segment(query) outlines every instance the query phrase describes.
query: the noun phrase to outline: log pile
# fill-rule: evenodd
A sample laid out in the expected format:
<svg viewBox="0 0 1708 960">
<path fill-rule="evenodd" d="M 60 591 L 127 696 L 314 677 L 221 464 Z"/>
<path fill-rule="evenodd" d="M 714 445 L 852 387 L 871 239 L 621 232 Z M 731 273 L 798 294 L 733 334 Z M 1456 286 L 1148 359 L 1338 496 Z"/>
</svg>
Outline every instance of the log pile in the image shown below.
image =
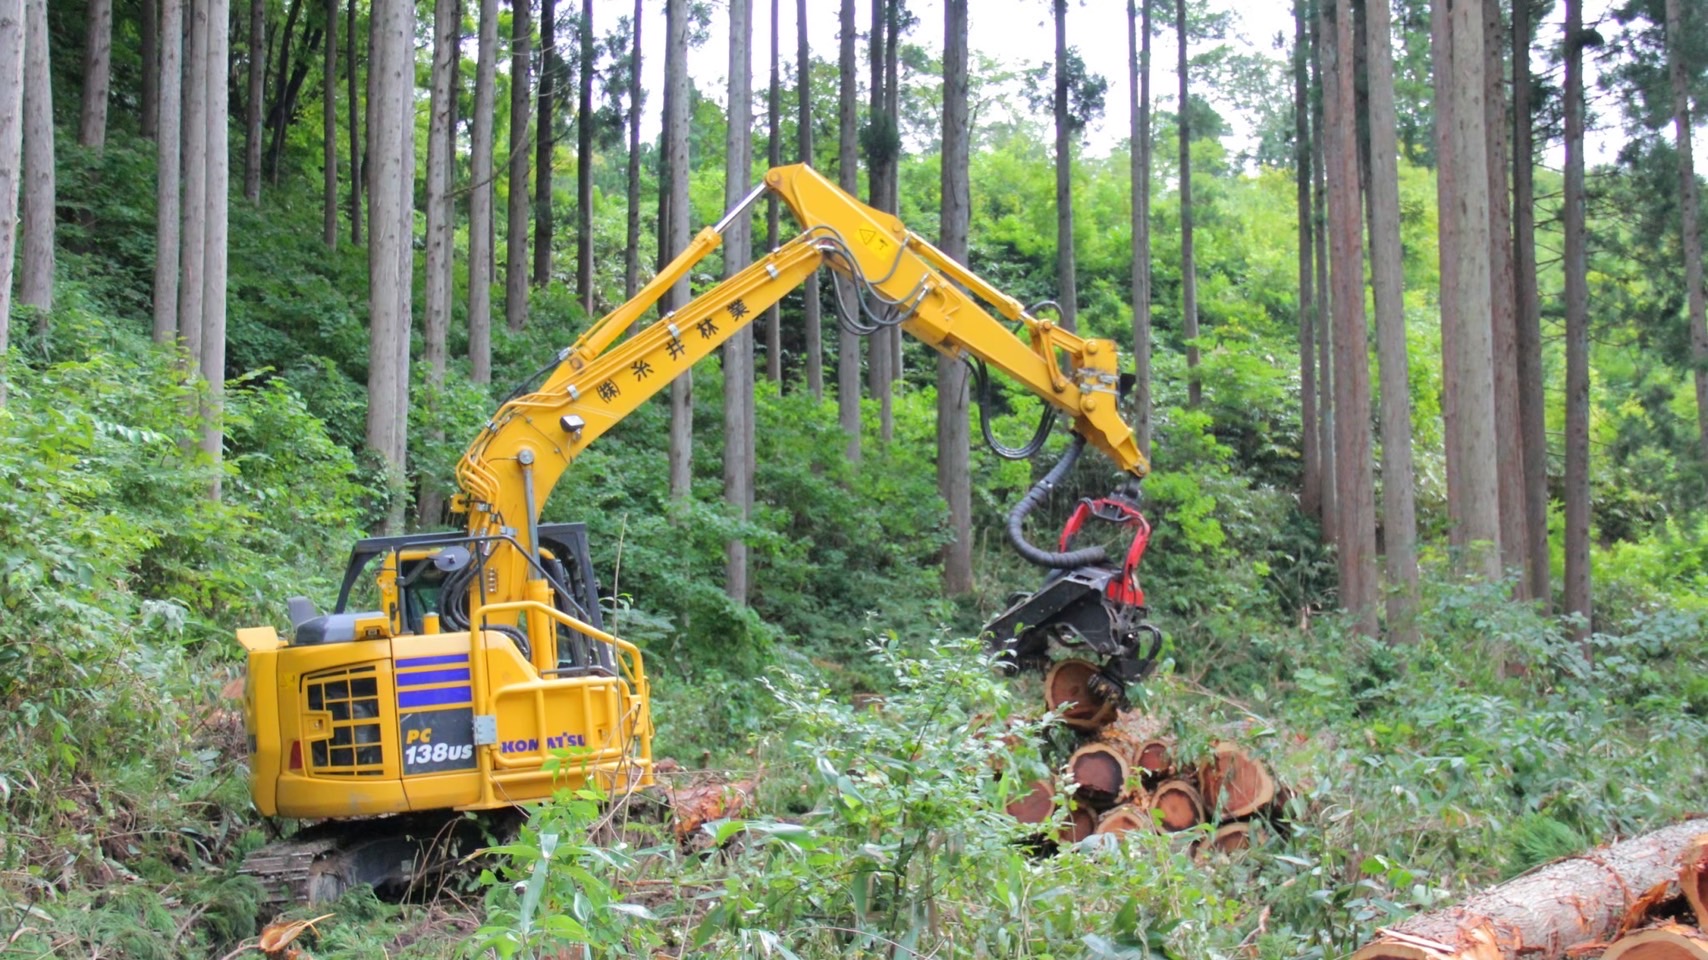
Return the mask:
<svg viewBox="0 0 1708 960">
<path fill-rule="evenodd" d="M 1097 667 L 1082 660 L 1062 660 L 1053 665 L 1045 677 L 1044 698 L 1047 708 L 1060 711 L 1064 724 L 1081 734 L 1081 742 L 1063 764 L 1062 776 L 1078 786 L 1068 809 L 1069 824 L 1059 841 L 1072 843 L 1092 834 L 1117 834 L 1139 829 L 1178 833 L 1208 822 L 1218 825 L 1209 847 L 1229 852 L 1247 847 L 1253 838 L 1251 821 L 1276 813 L 1280 792 L 1269 768 L 1235 741 L 1231 732 L 1214 743 L 1210 756 L 1190 762 L 1178 756 L 1164 724 L 1153 717 L 1098 702 L 1088 684 Z M 1008 813 L 1024 823 L 1044 823 L 1054 814 L 1057 783 L 1041 779 L 1031 785 L 1028 793 L 1008 805 Z"/>
<path fill-rule="evenodd" d="M 1386 930 L 1352 955 L 1352 960 L 1628 960 L 1708 960 L 1708 910 L 1708 820 L 1697 819 L 1554 862 L 1446 908 L 1419 915 Z"/>
</svg>

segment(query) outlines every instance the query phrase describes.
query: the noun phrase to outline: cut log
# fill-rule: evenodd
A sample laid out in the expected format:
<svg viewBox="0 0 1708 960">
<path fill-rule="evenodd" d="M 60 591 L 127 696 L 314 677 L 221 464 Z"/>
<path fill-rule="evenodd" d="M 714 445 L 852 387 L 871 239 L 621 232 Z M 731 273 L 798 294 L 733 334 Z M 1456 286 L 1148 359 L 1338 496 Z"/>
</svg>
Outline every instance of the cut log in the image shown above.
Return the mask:
<svg viewBox="0 0 1708 960">
<path fill-rule="evenodd" d="M 1351 956 L 1356 960 L 1560 960 L 1575 946 L 1610 938 L 1638 896 L 1679 874 L 1679 853 L 1699 835 L 1708 834 L 1708 821 L 1699 818 L 1551 864 L 1477 894 L 1453 906 L 1416 916 L 1383 932 Z"/>
<path fill-rule="evenodd" d="M 1163 830 L 1169 832 L 1182 831 L 1205 821 L 1205 807 L 1202 795 L 1192 784 L 1184 780 L 1175 779 L 1160 783 L 1151 796 L 1151 807 L 1159 814 L 1158 819 Z"/>
<path fill-rule="evenodd" d="M 1070 802 L 1068 822 L 1060 838 L 1061 842 L 1072 844 L 1083 840 L 1097 832 L 1098 817 L 1088 806 Z"/>
<path fill-rule="evenodd" d="M 1095 833 L 1119 835 L 1130 831 L 1151 829 L 1153 822 L 1148 811 L 1138 804 L 1128 803 L 1116 807 L 1108 811 L 1097 821 Z"/>
<path fill-rule="evenodd" d="M 1698 928 L 1670 923 L 1637 931 L 1619 939 L 1602 955 L 1604 960 L 1708 960 L 1708 940 Z"/>
<path fill-rule="evenodd" d="M 1708 928 L 1708 892 L 1708 837 L 1699 836 L 1692 839 L 1686 846 L 1680 858 L 1680 868 L 1677 882 L 1690 906 L 1698 926 Z"/>
<path fill-rule="evenodd" d="M 738 815 L 748 804 L 754 791 L 754 781 L 745 780 L 731 783 L 712 782 L 674 790 L 668 795 L 674 819 L 674 833 L 679 841 L 686 842 L 698 832 L 702 826 L 710 821 Z"/>
<path fill-rule="evenodd" d="M 1055 789 L 1050 780 L 1041 779 L 1033 782 L 1028 792 L 1007 803 L 1005 809 L 1008 814 L 1019 822 L 1029 824 L 1045 823 L 1049 820 L 1055 809 Z"/>
<path fill-rule="evenodd" d="M 1094 807 L 1103 808 L 1117 803 L 1127 795 L 1130 769 L 1127 759 L 1120 750 L 1106 743 L 1094 742 L 1080 747 L 1069 759 L 1067 767 L 1079 788 L 1078 797 Z"/>
<path fill-rule="evenodd" d="M 1104 701 L 1091 691 L 1089 684 L 1091 679 L 1098 671 L 1097 665 L 1083 660 L 1069 659 L 1056 662 L 1049 670 L 1044 681 L 1045 705 L 1052 711 L 1072 703 L 1062 715 L 1063 722 L 1069 726 L 1082 731 L 1094 731 L 1100 729 L 1116 716 L 1117 706 Z"/>
<path fill-rule="evenodd" d="M 1231 820 L 1249 816 L 1267 806 L 1275 799 L 1276 789 L 1274 780 L 1265 765 L 1236 745 L 1223 743 L 1216 746 L 1214 759 L 1203 766 L 1199 773 L 1199 784 L 1204 800 L 1219 812 L 1221 819 Z"/>
<path fill-rule="evenodd" d="M 1252 828 L 1249 822 L 1235 822 L 1221 825 L 1209 841 L 1209 847 L 1213 852 L 1232 853 L 1246 849 L 1250 846 L 1252 840 L 1251 833 Z"/>
<path fill-rule="evenodd" d="M 1174 766 L 1171 743 L 1158 737 L 1144 741 L 1135 752 L 1134 763 L 1142 772 L 1141 776 L 1162 779 L 1174 772 Z"/>
</svg>

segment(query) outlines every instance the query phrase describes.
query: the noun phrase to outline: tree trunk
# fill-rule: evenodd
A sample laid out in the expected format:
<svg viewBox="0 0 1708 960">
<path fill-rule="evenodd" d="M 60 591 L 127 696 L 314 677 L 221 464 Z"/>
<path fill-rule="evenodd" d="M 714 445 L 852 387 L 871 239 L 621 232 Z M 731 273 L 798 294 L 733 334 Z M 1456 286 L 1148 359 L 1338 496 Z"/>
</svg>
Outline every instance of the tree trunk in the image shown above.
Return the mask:
<svg viewBox="0 0 1708 960">
<path fill-rule="evenodd" d="M 424 350 L 430 369 L 430 382 L 436 387 L 443 381 L 453 292 L 454 214 L 451 197 L 454 138 L 451 121 L 451 105 L 455 92 L 453 77 L 461 35 L 458 0 L 435 0 L 429 107 L 426 177 L 426 240 Z"/>
<path fill-rule="evenodd" d="M 886 33 L 893 24 L 887 10 L 897 0 L 873 0 L 869 52 L 871 78 L 869 124 L 871 131 L 868 146 L 868 203 L 876 209 L 891 212 L 887 206 L 889 167 L 886 158 L 892 118 L 886 111 Z M 879 328 L 866 337 L 868 390 L 878 403 L 880 426 L 879 435 L 881 444 L 887 445 L 893 436 L 893 353 L 888 342 L 888 329 Z"/>
<path fill-rule="evenodd" d="M 1401 244 L 1390 10 L 1388 0 L 1365 0 L 1369 127 L 1371 152 L 1369 197 L 1372 276 L 1380 379 L 1381 406 L 1384 546 L 1388 581 L 1387 606 L 1389 641 L 1410 643 L 1416 639 L 1415 617 L 1418 598 L 1418 565 L 1409 373 L 1403 293 L 1403 256 Z"/>
<path fill-rule="evenodd" d="M 640 125 L 643 101 L 640 80 L 642 58 L 641 25 L 643 14 L 643 0 L 637 0 L 632 20 L 629 71 L 628 149 L 626 174 L 627 206 L 627 224 L 624 278 L 625 300 L 632 299 L 639 285 L 640 197 Z M 660 197 L 667 196 L 668 192 L 661 184 Z"/>
<path fill-rule="evenodd" d="M 1151 798 L 1152 808 L 1157 815 L 1158 824 L 1164 832 L 1180 832 L 1206 821 L 1206 808 L 1205 799 L 1198 789 L 1186 780 L 1169 780 L 1158 785 Z"/>
<path fill-rule="evenodd" d="M 349 0 L 346 6 L 347 66 L 346 73 L 347 82 L 350 173 L 350 189 L 349 196 L 352 243 L 361 244 L 363 237 L 362 195 L 364 180 L 365 166 L 360 148 L 359 124 L 362 113 L 358 99 L 357 16 L 355 0 Z"/>
<path fill-rule="evenodd" d="M 725 500 L 734 515 L 745 522 L 753 504 L 754 386 L 754 342 L 752 325 L 744 322 L 740 330 L 728 338 L 722 351 L 724 382 L 724 438 L 723 471 Z M 729 7 L 728 118 L 726 142 L 725 209 L 732 209 L 748 195 L 751 172 L 751 0 L 731 0 Z M 724 277 L 732 277 L 751 261 L 751 217 L 745 212 L 734 218 L 724 232 Z M 749 593 L 747 544 L 737 537 L 725 543 L 726 593 L 735 603 L 746 605 Z"/>
<path fill-rule="evenodd" d="M 1077 285 L 1073 226 L 1071 164 L 1071 118 L 1069 114 L 1066 25 L 1067 0 L 1054 0 L 1055 53 L 1054 74 L 1055 168 L 1055 198 L 1057 218 L 1057 248 L 1058 298 L 1061 323 L 1069 331 L 1076 330 L 1077 310 Z"/>
<path fill-rule="evenodd" d="M 1526 512 L 1520 416 L 1511 217 L 1506 140 L 1508 129 L 1505 93 L 1501 0 L 1483 0 L 1484 76 L 1486 167 L 1491 241 L 1488 257 L 1491 281 L 1490 310 L 1495 421 L 1494 442 L 1505 467 L 1497 471 L 1497 495 L 1499 515 L 1500 559 L 1502 569 L 1523 568 L 1525 560 Z M 1521 578 L 1515 596 L 1526 599 L 1528 592 Z"/>
<path fill-rule="evenodd" d="M 202 345 L 207 192 L 207 58 L 208 30 L 206 0 L 187 0 L 186 9 L 190 19 L 184 58 L 185 72 L 183 83 L 184 109 L 182 124 L 184 146 L 181 161 L 184 185 L 181 203 L 182 218 L 178 328 L 187 355 L 188 371 L 192 377 L 197 371 Z M 192 399 L 191 414 L 200 412 Z"/>
<path fill-rule="evenodd" d="M 1384 929 L 1378 937 L 1352 955 L 1352 960 L 1475 960 L 1562 960 L 1572 947 L 1613 936 L 1633 898 L 1676 877 L 1679 853 L 1694 837 L 1708 831 L 1708 820 L 1692 820 L 1543 866 L 1448 907 L 1420 915 Z"/>
<path fill-rule="evenodd" d="M 338 217 L 338 160 L 337 147 L 338 131 L 336 119 L 337 85 L 336 81 L 338 0 L 326 0 L 326 13 L 327 23 L 324 38 L 323 116 L 323 242 L 329 250 L 336 250 L 339 230 Z"/>
<path fill-rule="evenodd" d="M 283 136 L 289 121 L 291 93 L 292 43 L 295 27 L 301 12 L 302 0 L 292 0 L 284 28 L 280 35 L 280 49 L 276 88 L 272 104 L 267 113 L 266 124 L 271 130 L 266 159 L 269 179 L 276 186 L 279 181 L 279 165 L 281 160 Z M 255 147 L 250 149 L 259 151 L 259 136 Z"/>
<path fill-rule="evenodd" d="M 1142 453 L 1150 457 L 1152 424 L 1151 353 L 1150 178 L 1152 159 L 1152 141 L 1150 115 L 1151 0 L 1137 0 L 1141 11 L 1135 19 L 1134 0 L 1129 0 L 1129 82 L 1133 91 L 1131 107 L 1132 138 L 1131 179 L 1133 248 L 1131 266 L 1133 297 L 1133 348 L 1135 377 L 1134 400 L 1134 424 L 1136 440 Z M 1137 39 L 1134 33 L 1135 20 L 1140 21 Z"/>
<path fill-rule="evenodd" d="M 1099 669 L 1096 665 L 1082 659 L 1063 659 L 1053 663 L 1046 674 L 1043 685 L 1045 707 L 1052 711 L 1061 710 L 1061 720 L 1064 725 L 1083 732 L 1096 732 L 1117 716 L 1116 704 L 1103 701 L 1092 690 L 1092 681 Z"/>
<path fill-rule="evenodd" d="M 1528 594 L 1546 610 L 1551 607 L 1550 562 L 1548 535 L 1548 509 L 1546 416 L 1535 242 L 1533 173 L 1534 167 L 1532 118 L 1530 104 L 1530 55 L 1532 35 L 1529 0 L 1519 0 L 1513 4 L 1512 38 L 1513 58 L 1513 200 L 1515 320 L 1526 517 L 1525 533 Z"/>
<path fill-rule="evenodd" d="M 688 193 L 690 115 L 688 110 L 690 91 L 687 67 L 689 0 L 667 0 L 667 41 L 665 57 L 666 117 L 662 141 L 669 173 L 660 183 L 660 191 L 668 191 L 668 224 L 662 224 L 661 258 L 671 257 L 685 248 L 689 241 L 690 213 Z M 668 449 L 670 494 L 673 499 L 687 499 L 692 493 L 692 373 L 684 372 L 671 384 L 671 420 Z M 670 307 L 680 307 L 689 302 L 689 284 L 686 278 L 675 284 L 670 294 Z"/>
<path fill-rule="evenodd" d="M 506 241 L 506 320 L 510 331 L 520 331 L 525 327 L 528 317 L 528 224 L 530 212 L 529 188 L 529 129 L 531 14 L 531 0 L 511 0 L 513 22 L 510 64 L 511 88 L 508 181 L 508 211 Z"/>
<path fill-rule="evenodd" d="M 1325 39 L 1325 75 L 1331 84 L 1325 88 L 1325 152 L 1333 170 L 1328 197 L 1333 305 L 1335 407 L 1339 410 L 1360 413 L 1340 417 L 1335 424 L 1337 459 L 1336 485 L 1339 509 L 1337 560 L 1341 606 L 1356 616 L 1359 629 L 1372 637 L 1377 631 L 1376 605 L 1379 593 L 1375 567 L 1375 515 L 1369 418 L 1360 412 L 1370 409 L 1368 346 L 1363 283 L 1362 228 L 1356 114 L 1354 21 L 1350 0 L 1336 0 L 1332 32 Z"/>
<path fill-rule="evenodd" d="M 1123 752 L 1106 743 L 1092 742 L 1079 747 L 1070 757 L 1066 765 L 1079 789 L 1078 796 L 1094 806 L 1103 807 L 1120 802 L 1128 796 L 1131 775 L 1129 758 Z"/>
<path fill-rule="evenodd" d="M 781 162 L 780 112 L 781 108 L 779 0 L 771 0 L 770 15 L 770 78 L 767 103 L 768 119 L 768 169 L 777 168 Z M 765 366 L 766 376 L 782 390 L 780 309 L 776 302 L 767 309 L 765 331 L 767 352 Z M 777 249 L 780 225 L 779 206 L 775 193 L 767 193 L 767 217 L 766 250 Z"/>
<path fill-rule="evenodd" d="M 594 115 L 592 80 L 595 68 L 592 16 L 593 0 L 583 0 L 579 82 L 578 157 L 577 289 L 579 298 L 590 316 L 595 311 L 595 295 L 593 275 L 593 179 L 594 145 L 591 119 Z M 637 83 L 630 92 L 637 108 L 639 100 Z"/>
<path fill-rule="evenodd" d="M 857 117 L 856 36 L 853 0 L 840 0 L 838 177 L 840 187 L 851 195 L 857 194 L 858 186 L 857 159 Z M 851 464 L 859 464 L 862 442 L 860 343 L 859 337 L 838 324 L 838 420 L 846 438 L 845 456 Z"/>
<path fill-rule="evenodd" d="M 545 287 L 550 281 L 552 269 L 552 248 L 555 235 L 553 216 L 553 155 L 555 148 L 555 131 L 554 112 L 557 82 L 562 74 L 555 36 L 555 0 L 541 0 L 540 39 L 540 68 L 538 86 L 535 150 L 534 235 L 532 266 L 532 284 L 538 287 Z M 578 273 L 577 300 L 586 303 L 586 288 L 581 285 Z M 578 155 L 578 169 L 587 166 L 587 158 Z M 577 217 L 578 224 L 587 211 L 578 208 Z M 584 23 L 581 31 L 585 35 L 587 27 Z"/>
<path fill-rule="evenodd" d="M 176 339 L 178 327 L 179 274 L 181 213 L 180 209 L 183 24 L 185 0 L 162 0 L 162 15 L 158 94 L 160 103 L 156 141 L 157 163 L 157 227 L 156 256 L 153 287 L 153 340 L 159 344 L 170 344 Z"/>
<path fill-rule="evenodd" d="M 55 269 L 55 170 L 49 41 L 46 14 L 46 0 L 24 0 L 24 66 L 22 156 L 22 273 L 19 284 L 19 302 L 41 310 L 37 328 L 45 327 L 52 306 Z"/>
<path fill-rule="evenodd" d="M 1198 781 L 1202 798 L 1211 809 L 1219 812 L 1219 820 L 1229 820 L 1248 817 L 1268 807 L 1275 801 L 1277 790 L 1273 775 L 1265 764 L 1235 744 L 1223 743 L 1216 746 L 1213 759 L 1199 770 Z"/>
<path fill-rule="evenodd" d="M 892 214 L 899 214 L 899 171 L 902 141 L 899 134 L 899 39 L 904 26 L 903 0 L 890 0 L 887 4 L 887 20 L 885 42 L 885 84 L 884 89 L 886 122 L 897 132 L 894 149 L 887 156 L 884 180 L 885 194 L 883 210 Z M 880 421 L 880 437 L 886 444 L 893 438 L 894 428 L 893 403 L 894 383 L 905 376 L 902 332 L 897 326 L 879 332 L 889 348 L 889 357 L 886 375 L 890 387 L 886 392 L 892 413 Z"/>
<path fill-rule="evenodd" d="M 1690 338 L 1698 413 L 1699 438 L 1704 459 L 1708 459 L 1708 307 L 1705 303 L 1698 191 L 1693 159 L 1692 126 L 1686 74 L 1682 49 L 1682 18 L 1680 0 L 1666 0 L 1666 25 L 1668 70 L 1672 96 L 1678 168 L 1681 194 L 1682 244 L 1685 259 Z"/>
<path fill-rule="evenodd" d="M 159 21 L 160 17 L 159 0 L 140 0 L 140 55 L 141 63 L 139 132 L 143 137 L 152 139 L 157 135 L 159 111 Z"/>
<path fill-rule="evenodd" d="M 1295 46 L 1293 58 L 1298 239 L 1298 318 L 1300 361 L 1301 439 L 1302 478 L 1300 496 L 1302 510 L 1309 515 L 1322 518 L 1320 456 L 1317 440 L 1317 398 L 1315 352 L 1311 185 L 1313 176 L 1309 108 L 1307 25 L 1308 0 L 1294 0 Z"/>
<path fill-rule="evenodd" d="M 811 105 L 812 100 L 811 65 L 807 29 L 807 0 L 797 0 L 797 11 L 798 158 L 800 162 L 815 166 Z M 818 276 L 816 272 L 807 279 L 803 289 L 806 362 L 806 376 L 809 391 L 815 401 L 823 400 L 824 382 L 821 303 Z"/>
<path fill-rule="evenodd" d="M 409 281 L 402 268 L 409 237 L 404 231 L 402 183 L 412 181 L 412 170 L 406 166 L 406 138 L 412 102 L 413 49 L 403 6 L 409 0 L 375 0 L 370 18 L 371 47 L 368 122 L 371 178 L 369 183 L 370 235 L 368 247 L 370 321 L 367 430 L 367 444 L 385 470 L 389 504 L 383 526 L 387 533 L 401 533 L 406 499 L 404 464 L 398 455 L 406 411 L 399 407 L 400 380 L 408 375 L 399 362 L 398 339 L 408 335 Z"/>
<path fill-rule="evenodd" d="M 268 47 L 265 40 L 267 21 L 265 0 L 250 0 L 248 41 L 250 58 L 248 66 L 245 117 L 244 191 L 245 199 L 252 204 L 258 204 L 260 199 L 263 105 L 265 98 Z"/>
<path fill-rule="evenodd" d="M 478 384 L 488 384 L 491 378 L 491 300 L 493 251 L 492 246 L 494 211 L 494 120 L 497 32 L 497 0 L 478 0 L 477 64 L 471 125 L 470 215 L 468 233 L 468 313 L 471 380 Z"/>
<path fill-rule="evenodd" d="M 201 451 L 213 467 L 208 498 L 217 502 L 221 497 L 223 450 L 223 419 L 227 314 L 229 172 L 229 116 L 230 0 L 208 0 L 206 143 L 206 161 L 202 344 L 199 358 L 201 375 L 207 384 L 202 407 Z"/>
<path fill-rule="evenodd" d="M 1196 343 L 1199 333 L 1197 307 L 1191 183 L 1188 47 L 1186 24 L 1186 0 L 1176 0 L 1177 68 L 1179 99 L 1178 131 L 1182 276 L 1182 308 L 1183 337 L 1187 340 L 1188 400 L 1190 406 L 1197 407 L 1202 400 L 1202 384 L 1197 371 L 1200 361 L 1200 351 Z"/>
<path fill-rule="evenodd" d="M 1588 286 L 1585 220 L 1583 37 L 1581 0 L 1566 0 L 1565 49 L 1565 85 L 1564 254 L 1566 366 L 1565 556 L 1564 611 L 1580 618 L 1572 630 L 1587 654 L 1592 611 L 1590 553 Z"/>
<path fill-rule="evenodd" d="M 105 145 L 108 101 L 110 93 L 113 13 L 112 0 L 89 0 L 87 8 L 87 24 L 82 95 L 79 132 L 79 143 L 85 148 L 101 150 Z"/>
<path fill-rule="evenodd" d="M 1315 0 L 1316 15 L 1311 28 L 1312 70 L 1316 94 L 1312 104 L 1314 201 L 1313 220 L 1315 314 L 1317 339 L 1318 450 L 1320 461 L 1320 485 L 1322 528 L 1325 541 L 1333 545 L 1339 541 L 1340 511 L 1337 484 L 1335 369 L 1332 360 L 1335 335 L 1331 321 L 1333 297 L 1329 284 L 1327 189 L 1325 146 L 1324 100 L 1328 82 L 1323 73 L 1323 37 L 1329 26 L 1328 5 L 1332 0 Z"/>
<path fill-rule="evenodd" d="M 4 0 L 0 5 L 0 408 L 6 403 L 11 294 L 18 225 L 23 132 L 23 97 L 25 50 L 25 0 Z M 145 74 L 150 67 L 145 63 Z"/>
<path fill-rule="evenodd" d="M 950 596 L 969 595 L 973 590 L 969 393 L 969 369 L 963 360 L 937 354 L 937 486 L 948 507 L 951 537 L 943 552 L 945 592 Z M 941 165 L 940 248 L 948 256 L 963 264 L 967 262 L 970 213 L 970 129 L 968 95 L 969 0 L 946 0 L 945 13 L 943 121 Z"/>
</svg>

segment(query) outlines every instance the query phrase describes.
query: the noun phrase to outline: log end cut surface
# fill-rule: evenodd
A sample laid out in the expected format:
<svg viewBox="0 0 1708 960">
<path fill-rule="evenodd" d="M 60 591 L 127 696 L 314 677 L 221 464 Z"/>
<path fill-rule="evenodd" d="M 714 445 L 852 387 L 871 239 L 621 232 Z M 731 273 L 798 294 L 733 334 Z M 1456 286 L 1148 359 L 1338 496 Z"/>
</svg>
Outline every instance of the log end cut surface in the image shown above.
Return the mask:
<svg viewBox="0 0 1708 960">
<path fill-rule="evenodd" d="M 1224 817 L 1234 818 L 1247 816 L 1270 804 L 1275 799 L 1276 789 L 1274 780 L 1264 764 L 1236 746 L 1224 744 L 1217 747 L 1214 761 L 1206 766 L 1199 776 L 1204 799 L 1212 805 L 1220 803 Z"/>
<path fill-rule="evenodd" d="M 1020 822 L 1031 824 L 1047 822 L 1054 810 L 1054 788 L 1048 780 L 1036 780 L 1027 793 L 1009 802 L 1005 808 L 1006 812 Z"/>
<path fill-rule="evenodd" d="M 1151 806 L 1160 813 L 1160 824 L 1165 831 L 1174 832 L 1187 829 L 1203 821 L 1204 817 L 1204 803 L 1200 794 L 1190 783 L 1180 780 L 1171 780 L 1159 785 L 1153 795 Z"/>
<path fill-rule="evenodd" d="M 1090 744 L 1075 752 L 1069 763 L 1074 780 L 1088 800 L 1110 802 L 1125 792 L 1128 767 L 1122 758 L 1114 751 L 1102 744 Z"/>
<path fill-rule="evenodd" d="M 1603 955 L 1603 960 L 1708 960 L 1708 940 L 1697 928 L 1674 924 L 1665 925 L 1635 932 L 1619 939 Z"/>
<path fill-rule="evenodd" d="M 1044 685 L 1046 706 L 1054 711 L 1069 703 L 1074 704 L 1062 714 L 1063 722 L 1072 727 L 1083 730 L 1096 730 L 1115 716 L 1115 706 L 1102 701 L 1090 688 L 1090 680 L 1099 671 L 1095 664 L 1082 660 L 1071 659 L 1056 662 L 1047 673 Z"/>
<path fill-rule="evenodd" d="M 1134 830 L 1148 829 L 1152 824 L 1148 812 L 1133 804 L 1126 804 L 1110 810 L 1097 822 L 1095 832 L 1101 834 L 1111 834 L 1118 835 Z"/>
</svg>

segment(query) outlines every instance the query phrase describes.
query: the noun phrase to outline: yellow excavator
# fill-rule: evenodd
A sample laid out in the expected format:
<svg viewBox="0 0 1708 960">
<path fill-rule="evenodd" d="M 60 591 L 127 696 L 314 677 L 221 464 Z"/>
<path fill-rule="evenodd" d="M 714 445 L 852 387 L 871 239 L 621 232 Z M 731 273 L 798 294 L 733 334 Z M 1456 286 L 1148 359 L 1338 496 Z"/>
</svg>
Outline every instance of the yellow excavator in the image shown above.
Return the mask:
<svg viewBox="0 0 1708 960">
<path fill-rule="evenodd" d="M 1075 440 L 1066 454 L 1010 515 L 1010 537 L 1026 558 L 1050 571 L 1040 589 L 1021 596 L 986 629 L 1008 664 L 1041 667 L 1060 646 L 1092 652 L 1102 664 L 1095 695 L 1119 699 L 1155 658 L 1161 635 L 1146 623 L 1135 568 L 1148 530 L 1134 503 L 1148 464 L 1119 408 L 1124 383 L 1113 341 L 1083 338 L 1033 313 L 905 228 L 898 219 L 855 200 L 805 164 L 774 168 L 741 204 L 702 232 L 634 298 L 598 321 L 548 367 L 504 402 L 460 459 L 453 513 L 467 520 L 463 531 L 369 538 L 356 543 L 333 611 L 322 614 L 304 597 L 289 600 L 290 632 L 255 626 L 236 633 L 248 657 L 244 701 L 253 802 L 264 816 L 324 821 L 250 857 L 245 869 L 270 884 L 277 899 L 325 900 L 354 883 L 407 881 L 448 812 L 505 810 L 586 784 L 618 794 L 652 782 L 650 688 L 643 651 L 605 630 L 583 525 L 540 523 L 541 509 L 571 463 L 590 444 L 822 267 L 831 269 L 839 322 L 861 334 L 892 325 L 974 368 L 984 413 L 992 366 L 1045 401 L 1040 428 L 1024 449 L 1004 448 L 982 421 L 990 445 L 1010 458 L 1035 454 L 1058 412 L 1071 419 Z M 720 244 L 724 230 L 769 190 L 789 207 L 802 232 L 758 261 L 632 334 L 624 335 L 659 298 Z M 1103 452 L 1127 478 L 1110 497 L 1082 502 L 1054 551 L 1030 545 L 1021 529 L 1026 516 L 1064 476 L 1086 442 Z M 1102 547 L 1070 548 L 1088 518 L 1116 522 L 1139 532 L 1123 563 L 1105 565 Z"/>
</svg>

